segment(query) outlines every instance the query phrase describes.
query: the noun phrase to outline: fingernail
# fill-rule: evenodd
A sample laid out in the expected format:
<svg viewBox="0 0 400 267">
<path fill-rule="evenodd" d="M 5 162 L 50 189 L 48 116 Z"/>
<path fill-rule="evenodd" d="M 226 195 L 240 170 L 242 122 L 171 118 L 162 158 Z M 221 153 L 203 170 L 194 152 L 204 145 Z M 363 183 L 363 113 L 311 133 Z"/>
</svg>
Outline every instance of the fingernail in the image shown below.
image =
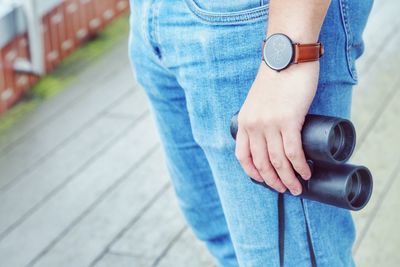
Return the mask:
<svg viewBox="0 0 400 267">
<path fill-rule="evenodd" d="M 309 180 L 311 177 L 311 175 L 309 174 L 303 174 L 301 175 L 304 180 Z"/>
<path fill-rule="evenodd" d="M 292 190 L 292 194 L 296 196 L 300 194 L 301 192 L 301 190 L 297 188 L 295 188 Z"/>
</svg>

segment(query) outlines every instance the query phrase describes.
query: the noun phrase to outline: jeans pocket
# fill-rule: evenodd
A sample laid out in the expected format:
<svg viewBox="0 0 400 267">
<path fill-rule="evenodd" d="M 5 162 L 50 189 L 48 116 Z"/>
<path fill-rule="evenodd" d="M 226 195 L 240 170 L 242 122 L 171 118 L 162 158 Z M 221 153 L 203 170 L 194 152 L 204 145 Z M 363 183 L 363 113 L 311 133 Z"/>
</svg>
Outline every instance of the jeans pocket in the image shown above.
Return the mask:
<svg viewBox="0 0 400 267">
<path fill-rule="evenodd" d="M 354 35 L 349 18 L 350 13 L 348 0 L 340 0 L 340 5 L 341 17 L 345 33 L 346 43 L 346 57 L 348 70 L 352 79 L 353 79 L 355 83 L 358 81 L 357 73 L 356 69 L 355 60 L 356 62 L 356 57 L 353 52 L 353 45 L 355 36 Z"/>
<path fill-rule="evenodd" d="M 267 1 L 261 0 L 250 0 L 228 1 L 224 1 L 220 0 L 216 1 L 210 0 L 185 0 L 188 7 L 193 14 L 204 23 L 216 25 L 234 25 L 266 20 L 268 8 L 268 4 Z"/>
</svg>

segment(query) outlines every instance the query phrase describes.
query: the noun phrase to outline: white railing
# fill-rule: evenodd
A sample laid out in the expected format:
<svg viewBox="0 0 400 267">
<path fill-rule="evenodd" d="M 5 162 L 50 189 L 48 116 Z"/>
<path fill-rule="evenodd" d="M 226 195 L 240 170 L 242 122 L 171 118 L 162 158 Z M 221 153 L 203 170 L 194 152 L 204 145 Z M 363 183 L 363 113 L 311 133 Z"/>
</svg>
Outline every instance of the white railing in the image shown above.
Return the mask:
<svg viewBox="0 0 400 267">
<path fill-rule="evenodd" d="M 14 67 L 15 71 L 19 72 L 30 73 L 37 75 L 43 75 L 45 71 L 44 56 L 44 51 L 42 33 L 42 26 L 41 19 L 43 14 L 61 2 L 61 0 L 0 0 L 0 47 L 10 41 L 17 35 L 27 31 L 30 59 L 18 58 L 15 60 Z"/>
</svg>

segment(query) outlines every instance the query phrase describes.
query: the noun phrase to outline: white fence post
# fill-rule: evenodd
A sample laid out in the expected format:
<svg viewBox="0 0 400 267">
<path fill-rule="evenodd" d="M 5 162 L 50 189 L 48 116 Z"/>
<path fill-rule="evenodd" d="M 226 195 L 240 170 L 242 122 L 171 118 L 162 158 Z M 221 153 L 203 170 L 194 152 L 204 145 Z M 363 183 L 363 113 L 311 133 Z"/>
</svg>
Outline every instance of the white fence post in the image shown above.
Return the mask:
<svg viewBox="0 0 400 267">
<path fill-rule="evenodd" d="M 27 28 L 29 49 L 31 61 L 26 59 L 18 58 L 15 62 L 14 69 L 19 72 L 23 72 L 32 73 L 36 75 L 44 75 L 44 55 L 43 38 L 41 20 L 41 15 L 39 14 L 36 6 L 34 0 L 24 0 L 21 4 L 24 15 Z"/>
</svg>

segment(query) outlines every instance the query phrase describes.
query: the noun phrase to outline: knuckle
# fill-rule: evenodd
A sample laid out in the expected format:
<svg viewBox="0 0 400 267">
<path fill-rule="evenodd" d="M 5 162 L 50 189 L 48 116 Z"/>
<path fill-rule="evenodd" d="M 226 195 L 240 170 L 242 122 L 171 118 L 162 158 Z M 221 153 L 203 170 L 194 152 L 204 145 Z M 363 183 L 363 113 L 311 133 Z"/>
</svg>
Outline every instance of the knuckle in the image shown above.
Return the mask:
<svg viewBox="0 0 400 267">
<path fill-rule="evenodd" d="M 284 130 L 283 134 L 288 137 L 286 138 L 285 139 L 285 144 L 287 147 L 287 149 L 292 150 L 296 148 L 298 144 L 298 140 L 294 137 L 297 137 L 297 134 L 294 133 L 294 130 Z"/>
<path fill-rule="evenodd" d="M 289 160 L 294 161 L 298 159 L 300 154 L 297 150 L 292 149 L 288 149 L 286 152 L 286 156 L 287 156 Z"/>
<path fill-rule="evenodd" d="M 276 188 L 276 186 L 279 180 L 280 179 L 275 176 L 269 176 L 265 181 L 266 184 L 273 188 Z"/>
<path fill-rule="evenodd" d="M 265 164 L 260 168 L 258 168 L 259 171 L 263 176 L 270 177 L 272 176 L 274 172 L 273 172 L 272 168 L 268 166 Z"/>
<path fill-rule="evenodd" d="M 259 127 L 260 129 L 261 124 L 259 119 L 257 118 L 254 118 L 250 119 L 244 122 L 244 127 L 249 131 L 253 131 L 258 129 Z"/>
<path fill-rule="evenodd" d="M 265 169 L 263 162 L 260 160 L 253 160 L 254 166 L 255 166 L 257 170 L 262 171 Z"/>
<path fill-rule="evenodd" d="M 265 164 L 262 170 L 263 173 L 269 176 L 273 176 L 274 175 L 274 171 L 271 165 L 267 164 L 269 165 L 266 164 L 266 166 Z"/>
<path fill-rule="evenodd" d="M 274 119 L 269 117 L 265 117 L 255 116 L 251 118 L 244 118 L 242 122 L 238 122 L 247 130 L 250 131 L 254 131 L 267 128 L 269 126 L 273 124 L 274 124 Z"/>
<path fill-rule="evenodd" d="M 265 126 L 271 125 L 276 123 L 274 122 L 276 121 L 275 118 L 274 118 L 270 116 L 265 116 L 261 118 L 260 119 L 260 123 L 264 125 Z"/>
<path fill-rule="evenodd" d="M 284 182 L 285 186 L 287 186 L 290 190 L 291 188 L 291 190 L 296 188 L 296 183 L 295 181 L 291 179 L 291 180 L 286 181 Z"/>
<path fill-rule="evenodd" d="M 281 169 L 283 164 L 281 158 L 274 155 L 272 156 L 271 154 L 270 159 L 271 163 L 274 168 L 277 169 Z"/>
<path fill-rule="evenodd" d="M 255 167 L 256 167 L 258 171 L 265 173 L 269 171 L 269 168 L 267 162 L 265 158 L 253 158 L 253 163 Z"/>
<path fill-rule="evenodd" d="M 277 151 L 270 148 L 268 151 L 270 162 L 271 160 L 271 163 L 276 160 L 279 159 L 279 153 L 275 152 Z"/>
<path fill-rule="evenodd" d="M 248 122 L 247 118 L 243 115 L 242 116 L 239 114 L 237 122 L 238 122 L 238 125 L 240 129 L 246 129 L 247 131 L 248 125 L 247 127 Z"/>
</svg>

